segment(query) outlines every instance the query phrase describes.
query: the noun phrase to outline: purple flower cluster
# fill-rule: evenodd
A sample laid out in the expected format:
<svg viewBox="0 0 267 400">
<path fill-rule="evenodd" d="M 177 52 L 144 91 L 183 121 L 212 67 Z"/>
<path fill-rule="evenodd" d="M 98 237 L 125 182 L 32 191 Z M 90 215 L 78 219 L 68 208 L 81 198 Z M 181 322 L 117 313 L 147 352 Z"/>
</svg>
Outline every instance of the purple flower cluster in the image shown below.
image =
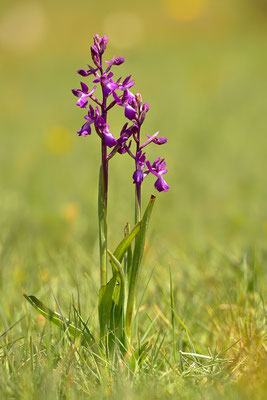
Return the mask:
<svg viewBox="0 0 267 400">
<path fill-rule="evenodd" d="M 149 110 L 149 103 L 142 103 L 142 97 L 138 92 L 135 96 L 129 89 L 134 85 L 134 81 L 130 75 L 124 79 L 120 78 L 114 81 L 114 75 L 111 69 L 124 63 L 125 59 L 122 57 L 114 57 L 104 65 L 102 58 L 107 46 L 108 40 L 107 36 L 100 37 L 97 33 L 94 37 L 94 44 L 91 48 L 91 55 L 94 66 L 88 65 L 88 69 L 80 69 L 76 72 L 83 77 L 93 76 L 93 84 L 96 84 L 91 89 L 83 82 L 81 82 L 81 89 L 73 89 L 72 92 L 78 99 L 76 104 L 83 109 L 88 107 L 88 111 L 84 118 L 86 121 L 79 131 L 77 132 L 79 136 L 86 136 L 91 134 L 91 125 L 94 125 L 96 132 L 101 139 L 102 143 L 102 149 L 109 147 L 111 150 L 109 154 L 104 151 L 106 164 L 116 153 L 125 154 L 129 154 L 135 161 L 135 171 L 133 175 L 133 181 L 139 189 L 145 177 L 150 173 L 156 176 L 155 188 L 159 191 L 167 191 L 169 188 L 162 175 L 167 172 L 165 160 L 158 158 L 151 164 L 146 158 L 146 153 L 142 152 L 144 148 L 151 143 L 161 145 L 167 142 L 166 137 L 158 137 L 159 131 L 152 136 L 146 135 L 148 139 L 143 143 L 141 143 L 141 127 Z M 124 108 L 124 114 L 128 122 L 121 129 L 120 135 L 117 140 L 110 130 L 107 120 L 108 112 L 115 106 L 119 106 Z M 98 83 L 102 90 L 102 100 L 100 101 L 95 95 Z M 96 104 L 95 109 L 91 104 L 88 106 L 89 99 Z M 134 141 L 136 145 L 134 151 L 131 150 L 131 146 Z"/>
</svg>

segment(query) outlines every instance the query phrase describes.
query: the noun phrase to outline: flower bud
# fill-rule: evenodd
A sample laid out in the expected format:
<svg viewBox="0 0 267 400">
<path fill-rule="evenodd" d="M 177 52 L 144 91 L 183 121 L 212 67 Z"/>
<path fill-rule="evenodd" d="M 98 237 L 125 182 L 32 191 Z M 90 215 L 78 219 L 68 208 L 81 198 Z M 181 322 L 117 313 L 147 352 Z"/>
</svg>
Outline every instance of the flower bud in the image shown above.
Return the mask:
<svg viewBox="0 0 267 400">
<path fill-rule="evenodd" d="M 99 44 L 101 39 L 99 35 L 97 34 L 95 34 L 94 37 L 94 41 L 95 45 L 99 48 Z"/>
<path fill-rule="evenodd" d="M 124 63 L 125 62 L 125 58 L 123 57 L 119 57 L 115 59 L 114 64 L 114 65 L 118 66 Z"/>
<path fill-rule="evenodd" d="M 89 74 L 90 73 L 86 70 L 84 69 L 80 69 L 76 71 L 78 72 L 77 73 L 84 77 L 88 76 Z"/>
<path fill-rule="evenodd" d="M 91 52 L 92 58 L 94 56 L 98 56 L 98 52 L 99 53 L 96 45 L 92 45 L 94 46 L 91 46 Z"/>
<path fill-rule="evenodd" d="M 142 104 L 142 97 L 140 93 L 137 93 L 135 96 L 136 101 L 139 109 L 141 108 Z"/>
<path fill-rule="evenodd" d="M 135 97 L 133 98 L 132 99 L 130 103 L 132 107 L 136 110 L 138 109 L 137 101 L 136 101 Z"/>
<path fill-rule="evenodd" d="M 99 53 L 97 48 L 94 44 L 91 48 L 91 56 L 94 63 L 97 67 L 100 67 L 99 60 Z"/>
<path fill-rule="evenodd" d="M 146 112 L 145 113 L 149 111 L 149 104 L 148 103 L 144 103 L 142 107 L 142 112 Z"/>
<path fill-rule="evenodd" d="M 153 143 L 160 145 L 165 144 L 167 142 L 167 138 L 165 137 L 161 137 L 159 138 L 155 138 L 153 141 Z"/>
<path fill-rule="evenodd" d="M 108 41 L 108 37 L 107 36 L 103 36 L 100 40 L 99 46 L 100 54 L 103 54 L 106 49 Z"/>
</svg>

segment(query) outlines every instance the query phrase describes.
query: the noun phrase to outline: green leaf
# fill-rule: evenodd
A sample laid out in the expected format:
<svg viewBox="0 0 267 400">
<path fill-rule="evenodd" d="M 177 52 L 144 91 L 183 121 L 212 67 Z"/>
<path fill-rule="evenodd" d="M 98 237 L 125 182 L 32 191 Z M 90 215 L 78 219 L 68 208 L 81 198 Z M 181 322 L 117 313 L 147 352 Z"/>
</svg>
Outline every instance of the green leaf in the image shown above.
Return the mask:
<svg viewBox="0 0 267 400">
<path fill-rule="evenodd" d="M 141 228 L 136 238 L 135 248 L 134 249 L 132 265 L 130 274 L 129 285 L 128 299 L 127 303 L 126 318 L 126 331 L 128 336 L 130 337 L 132 316 L 135 298 L 138 279 L 140 266 L 144 251 L 146 235 L 150 218 L 151 213 L 154 205 L 155 200 L 155 196 L 152 195 L 148 204 L 141 222 Z"/>
<path fill-rule="evenodd" d="M 73 338 L 77 338 L 81 337 L 83 339 L 87 342 L 93 341 L 93 335 L 86 332 L 80 328 L 74 325 L 68 318 L 64 318 L 61 314 L 53 311 L 46 306 L 39 300 L 34 296 L 27 296 L 25 293 L 24 296 L 29 303 L 42 315 L 47 319 L 58 327 L 63 329 L 67 328 L 70 334 Z"/>
<path fill-rule="evenodd" d="M 117 278 L 119 285 L 116 286 L 118 287 L 117 294 L 119 293 L 119 298 L 117 303 L 121 306 L 124 302 L 125 286 L 125 275 L 121 264 L 115 256 L 108 249 L 108 254 L 110 258 L 111 263 L 113 267 L 117 272 Z M 113 294 L 113 298 L 115 302 L 118 299 L 116 299 Z"/>
<path fill-rule="evenodd" d="M 117 247 L 115 251 L 114 250 L 114 255 L 120 263 L 121 262 L 122 262 L 124 256 L 128 248 L 133 240 L 139 232 L 141 228 L 142 221 L 139 221 L 135 226 L 131 232 L 124 237 L 124 238 Z"/>
<path fill-rule="evenodd" d="M 98 312 L 99 313 L 100 335 L 101 339 L 104 336 L 105 332 L 105 327 L 110 325 L 111 313 L 113 302 L 113 294 L 117 279 L 117 273 L 113 271 L 113 276 L 111 280 L 99 290 Z"/>
<path fill-rule="evenodd" d="M 115 256 L 107 249 L 113 269 L 115 269 L 117 273 L 117 284 L 114 289 L 113 296 L 113 300 L 114 304 L 113 305 L 112 314 L 111 318 L 113 319 L 113 328 L 115 331 L 117 337 L 123 338 L 123 326 L 122 326 L 124 318 L 125 290 L 125 276 L 123 268 L 121 264 Z"/>
</svg>

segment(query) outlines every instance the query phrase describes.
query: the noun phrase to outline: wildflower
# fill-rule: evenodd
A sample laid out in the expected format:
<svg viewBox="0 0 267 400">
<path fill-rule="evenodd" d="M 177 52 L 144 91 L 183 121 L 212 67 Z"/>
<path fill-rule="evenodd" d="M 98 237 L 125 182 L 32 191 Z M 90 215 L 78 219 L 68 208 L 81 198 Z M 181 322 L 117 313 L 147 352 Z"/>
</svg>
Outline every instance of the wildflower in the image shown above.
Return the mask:
<svg viewBox="0 0 267 400">
<path fill-rule="evenodd" d="M 142 182 L 144 178 L 143 168 L 145 167 L 145 159 L 146 161 L 145 153 L 141 153 L 143 152 L 141 150 L 137 152 L 135 160 L 136 164 L 136 169 L 133 175 L 133 183 L 140 185 Z"/>
<path fill-rule="evenodd" d="M 117 143 L 117 141 L 109 130 L 109 124 L 106 123 L 104 119 L 100 114 L 99 116 L 99 110 L 97 106 L 96 108 L 96 116 L 94 120 L 96 131 L 97 129 L 100 133 L 105 143 L 108 147 L 112 147 L 116 145 Z"/>
<path fill-rule="evenodd" d="M 100 76 L 93 80 L 93 83 L 96 83 L 101 82 L 101 83 L 103 86 L 104 90 L 104 94 L 105 94 L 107 98 L 112 92 L 118 88 L 118 85 L 113 81 L 112 76 L 113 78 L 113 74 L 111 71 L 108 75 L 104 74 Z"/>
<path fill-rule="evenodd" d="M 85 83 L 81 82 L 81 90 L 79 89 L 73 89 L 72 92 L 76 97 L 79 97 L 79 99 L 76 104 L 82 108 L 84 108 L 87 106 L 88 102 L 87 98 L 91 96 L 94 92 L 96 90 L 96 86 L 94 86 L 92 90 L 89 93 L 89 89 L 88 87 Z"/>
<path fill-rule="evenodd" d="M 88 113 L 89 114 L 84 117 L 87 121 L 78 132 L 77 132 L 79 136 L 86 136 L 91 134 L 91 124 L 94 123 L 94 110 L 92 106 L 90 105 Z"/>
<path fill-rule="evenodd" d="M 166 182 L 162 176 L 163 174 L 167 173 L 166 164 L 165 160 L 163 159 L 157 158 L 152 165 L 152 167 L 149 161 L 145 161 L 148 168 L 148 170 L 158 178 L 155 183 L 154 185 L 156 189 L 160 192 L 162 191 L 166 192 L 169 188 L 168 184 Z"/>
</svg>

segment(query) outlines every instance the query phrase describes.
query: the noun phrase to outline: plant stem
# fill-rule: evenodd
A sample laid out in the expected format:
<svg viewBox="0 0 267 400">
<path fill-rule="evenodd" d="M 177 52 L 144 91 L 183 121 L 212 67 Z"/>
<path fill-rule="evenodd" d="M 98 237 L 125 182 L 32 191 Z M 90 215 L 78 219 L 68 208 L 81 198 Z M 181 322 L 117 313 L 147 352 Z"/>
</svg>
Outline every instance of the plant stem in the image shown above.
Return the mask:
<svg viewBox="0 0 267 400">
<path fill-rule="evenodd" d="M 108 163 L 104 160 L 106 152 L 106 146 L 104 146 L 102 141 L 102 164 L 100 169 L 99 182 L 99 198 L 98 205 L 99 227 L 99 236 L 100 258 L 100 282 L 102 288 L 107 282 L 107 201 L 108 179 Z"/>
<path fill-rule="evenodd" d="M 141 184 L 136 184 L 135 195 L 135 224 L 139 221 L 141 220 Z M 140 126 L 139 124 L 137 135 L 136 150 L 136 155 L 140 148 Z"/>
<path fill-rule="evenodd" d="M 98 214 L 99 216 L 99 236 L 100 258 L 100 277 L 101 287 L 107 284 L 107 266 L 108 262 L 107 243 L 107 211 L 108 189 L 108 168 L 107 147 L 103 139 L 102 140 L 101 146 L 102 162 L 100 172 L 99 191 L 99 210 Z M 106 123 L 107 120 L 107 113 L 106 106 L 107 98 L 104 92 L 104 85 L 102 84 L 103 101 L 101 105 L 102 117 Z M 101 69 L 100 67 L 101 74 L 103 74 L 102 65 L 102 56 L 100 59 Z"/>
<path fill-rule="evenodd" d="M 141 220 L 141 184 L 136 184 L 135 193 L 135 224 Z"/>
</svg>

